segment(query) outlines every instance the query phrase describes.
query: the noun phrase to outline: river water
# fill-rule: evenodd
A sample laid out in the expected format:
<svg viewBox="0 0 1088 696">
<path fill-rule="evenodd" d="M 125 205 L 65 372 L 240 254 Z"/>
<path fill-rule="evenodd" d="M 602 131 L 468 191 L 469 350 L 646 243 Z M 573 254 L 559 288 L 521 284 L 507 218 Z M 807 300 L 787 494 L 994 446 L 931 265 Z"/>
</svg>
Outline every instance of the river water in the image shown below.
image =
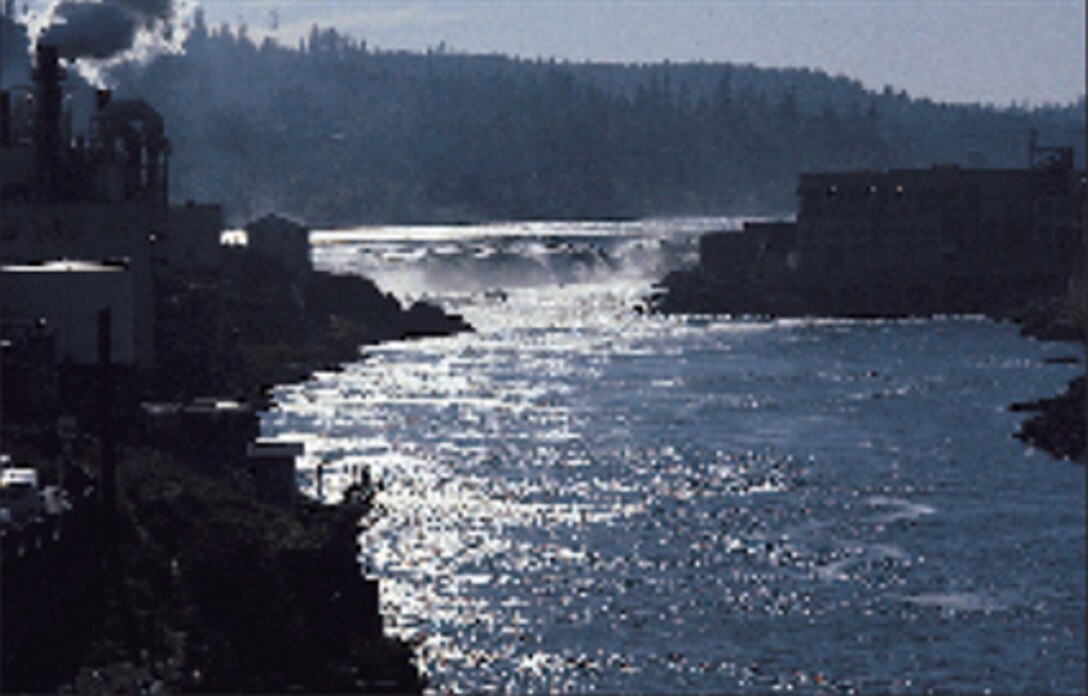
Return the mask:
<svg viewBox="0 0 1088 696">
<path fill-rule="evenodd" d="M 477 333 L 369 347 L 357 362 L 275 391 L 276 406 L 262 417 L 265 434 L 307 443 L 301 484 L 314 494 L 313 468 L 321 462 L 329 473 L 322 493 L 332 501 L 362 467 L 381 483 L 377 513 L 362 538 L 364 572 L 381 579 L 386 629 L 413 642 L 433 690 L 446 691 L 762 692 L 776 689 L 824 692 L 1081 692 L 1085 690 L 1085 467 L 1053 459 L 1010 438 L 1020 418 L 1007 405 L 1055 393 L 1083 366 L 1047 362 L 1079 352 L 1071 346 L 1021 339 L 1014 327 L 968 317 L 927 321 L 749 320 L 714 317 L 669 318 L 640 311 L 653 278 L 691 253 L 690 236 L 728 220 L 613 224 L 544 224 L 449 228 L 369 229 L 315 236 L 315 261 L 322 268 L 367 274 L 403 298 L 429 296 L 476 325 Z"/>
</svg>

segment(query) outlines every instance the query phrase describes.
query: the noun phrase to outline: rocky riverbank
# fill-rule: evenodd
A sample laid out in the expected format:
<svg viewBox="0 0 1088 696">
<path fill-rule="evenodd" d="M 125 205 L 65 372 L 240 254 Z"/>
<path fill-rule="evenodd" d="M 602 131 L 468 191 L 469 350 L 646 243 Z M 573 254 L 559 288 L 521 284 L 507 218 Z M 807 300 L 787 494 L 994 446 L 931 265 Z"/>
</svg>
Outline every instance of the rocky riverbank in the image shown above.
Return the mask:
<svg viewBox="0 0 1088 696">
<path fill-rule="evenodd" d="M 1064 392 L 1055 397 L 1036 400 L 1031 402 L 1014 404 L 1010 409 L 1015 412 L 1025 412 L 1034 414 L 1022 424 L 1015 437 L 1058 458 L 1085 463 L 1085 377 L 1081 376 L 1072 381 Z"/>
<path fill-rule="evenodd" d="M 327 369 L 359 357 L 361 346 L 412 337 L 450 334 L 473 329 L 459 316 L 447 314 L 434 306 L 418 302 L 407 308 L 366 277 L 314 272 L 303 287 L 293 281 L 280 263 L 256 254 L 239 253 L 228 256 L 220 283 L 209 289 L 187 285 L 162 291 L 158 305 L 172 310 L 167 321 L 161 321 L 157 348 L 164 368 L 156 386 L 156 400 L 167 400 L 211 393 L 258 400 L 263 387 L 305 379 L 314 369 Z"/>
<path fill-rule="evenodd" d="M 1088 412 L 1085 399 L 1085 377 L 1081 375 L 1071 381 L 1062 393 L 1054 397 L 1014 404 L 1009 409 L 1015 412 L 1024 412 L 1034 414 L 1023 422 L 1015 437 L 1032 446 L 1044 450 L 1056 458 L 1084 463 L 1086 458 L 1085 442 L 1088 425 Z M 1019 324 L 1023 335 L 1040 340 L 1068 342 L 1078 350 L 1076 355 L 1069 359 L 1083 364 L 1085 356 L 1085 324 L 1084 305 L 1078 300 L 1084 295 L 1078 290 L 1072 290 L 1066 296 L 1044 300 L 1026 307 L 1008 317 Z"/>
</svg>

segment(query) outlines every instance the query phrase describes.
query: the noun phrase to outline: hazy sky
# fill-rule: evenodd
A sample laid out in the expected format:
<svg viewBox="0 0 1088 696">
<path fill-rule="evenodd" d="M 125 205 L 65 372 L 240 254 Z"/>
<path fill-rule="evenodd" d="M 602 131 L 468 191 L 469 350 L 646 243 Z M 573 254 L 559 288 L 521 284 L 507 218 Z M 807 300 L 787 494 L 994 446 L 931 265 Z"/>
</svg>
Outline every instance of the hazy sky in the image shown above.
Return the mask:
<svg viewBox="0 0 1088 696">
<path fill-rule="evenodd" d="M 856 78 L 873 89 L 888 84 L 916 95 L 947 101 L 980 101 L 1007 104 L 1012 100 L 1068 102 L 1085 92 L 1085 0 L 490 0 L 430 2 L 370 0 L 202 0 L 210 24 L 247 22 L 251 36 L 260 37 L 271 31 L 273 9 L 280 18 L 273 36 L 292 44 L 314 24 L 334 27 L 379 48 L 425 49 L 443 42 L 453 50 L 578 60 L 641 61 L 728 61 L 770 66 L 807 66 Z"/>
</svg>

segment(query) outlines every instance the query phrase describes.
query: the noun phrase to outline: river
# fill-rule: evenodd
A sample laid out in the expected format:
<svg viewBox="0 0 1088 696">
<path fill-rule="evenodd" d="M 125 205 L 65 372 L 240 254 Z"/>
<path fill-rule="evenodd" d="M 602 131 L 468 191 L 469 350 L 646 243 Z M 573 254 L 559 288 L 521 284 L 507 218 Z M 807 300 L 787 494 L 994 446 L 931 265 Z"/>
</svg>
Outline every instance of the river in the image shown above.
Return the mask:
<svg viewBox="0 0 1088 696">
<path fill-rule="evenodd" d="M 548 223 L 439 228 L 372 228 L 314 235 L 317 266 L 369 275 L 402 298 L 431 297 L 477 326 L 477 333 L 369 346 L 356 362 L 275 391 L 275 406 L 262 416 L 265 435 L 306 442 L 301 484 L 313 495 L 316 464 L 329 472 L 323 492 L 331 501 L 364 466 L 381 485 L 376 514 L 362 538 L 362 567 L 381 582 L 386 629 L 414 643 L 432 689 L 440 691 L 762 692 L 777 689 L 822 692 L 1083 692 L 1085 688 L 1085 467 L 1053 459 L 1010 438 L 1023 415 L 1008 412 L 1008 404 L 1054 394 L 1082 367 L 1046 360 L 1080 353 L 1074 346 L 1024 340 L 1014 327 L 973 318 L 898 321 L 770 320 L 661 316 L 642 311 L 653 278 L 691 255 L 693 235 L 734 221 L 692 220 L 624 223 Z"/>
</svg>

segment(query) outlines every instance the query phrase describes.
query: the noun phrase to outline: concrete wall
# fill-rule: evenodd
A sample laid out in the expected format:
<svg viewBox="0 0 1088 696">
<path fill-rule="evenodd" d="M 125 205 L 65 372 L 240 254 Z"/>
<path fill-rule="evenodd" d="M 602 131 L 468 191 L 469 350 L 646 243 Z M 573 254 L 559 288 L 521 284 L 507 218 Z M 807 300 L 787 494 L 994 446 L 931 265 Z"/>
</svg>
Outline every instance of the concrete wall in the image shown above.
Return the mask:
<svg viewBox="0 0 1088 696">
<path fill-rule="evenodd" d="M 79 365 L 92 365 L 97 362 L 98 346 L 98 312 L 107 307 L 111 312 L 112 362 L 121 365 L 135 365 L 149 360 L 151 355 L 141 355 L 139 351 L 150 349 L 137 343 L 137 318 L 134 275 L 125 267 L 77 262 L 56 262 L 42 265 L 4 266 L 0 275 L 0 289 L 3 299 L 3 319 L 6 334 L 18 336 L 33 331 L 40 321 L 52 331 L 55 341 L 55 356 L 58 361 L 70 361 Z"/>
<path fill-rule="evenodd" d="M 134 291 L 135 350 L 138 366 L 145 370 L 154 367 L 154 295 L 153 238 L 166 228 L 165 207 L 153 204 L 129 202 L 120 203 L 68 202 L 45 205 L 6 201 L 0 226 L 0 260 L 5 264 L 21 264 L 59 259 L 127 259 Z"/>
<path fill-rule="evenodd" d="M 885 276 L 885 282 L 905 284 L 929 284 L 953 278 L 1044 277 L 1063 281 L 1071 271 L 1071 251 L 1079 237 L 1079 173 L 1030 170 L 963 170 L 952 166 L 928 169 L 803 175 L 799 189 L 801 208 L 798 218 L 800 270 L 811 282 L 838 284 Z"/>
<path fill-rule="evenodd" d="M 725 279 L 739 279 L 748 276 L 755 267 L 758 249 L 756 237 L 745 232 L 729 231 L 704 234 L 699 240 L 700 269 L 708 276 Z"/>
<path fill-rule="evenodd" d="M 120 203 L 64 202 L 42 205 L 6 200 L 0 230 L 3 243 L 0 247 L 0 256 L 4 263 L 18 263 L 58 258 L 81 258 L 100 259 L 114 257 L 126 257 L 134 264 L 151 259 L 153 236 L 166 228 L 166 207 L 147 203 L 127 202 Z"/>
<path fill-rule="evenodd" d="M 34 170 L 33 148 L 26 146 L 18 147 L 0 148 L 0 198 L 28 190 L 30 186 L 30 173 Z"/>
<path fill-rule="evenodd" d="M 156 260 L 174 272 L 216 272 L 222 268 L 223 256 L 220 239 L 223 229 L 222 206 L 214 204 L 196 204 L 190 203 L 170 207 L 165 230 L 154 245 Z"/>
</svg>

